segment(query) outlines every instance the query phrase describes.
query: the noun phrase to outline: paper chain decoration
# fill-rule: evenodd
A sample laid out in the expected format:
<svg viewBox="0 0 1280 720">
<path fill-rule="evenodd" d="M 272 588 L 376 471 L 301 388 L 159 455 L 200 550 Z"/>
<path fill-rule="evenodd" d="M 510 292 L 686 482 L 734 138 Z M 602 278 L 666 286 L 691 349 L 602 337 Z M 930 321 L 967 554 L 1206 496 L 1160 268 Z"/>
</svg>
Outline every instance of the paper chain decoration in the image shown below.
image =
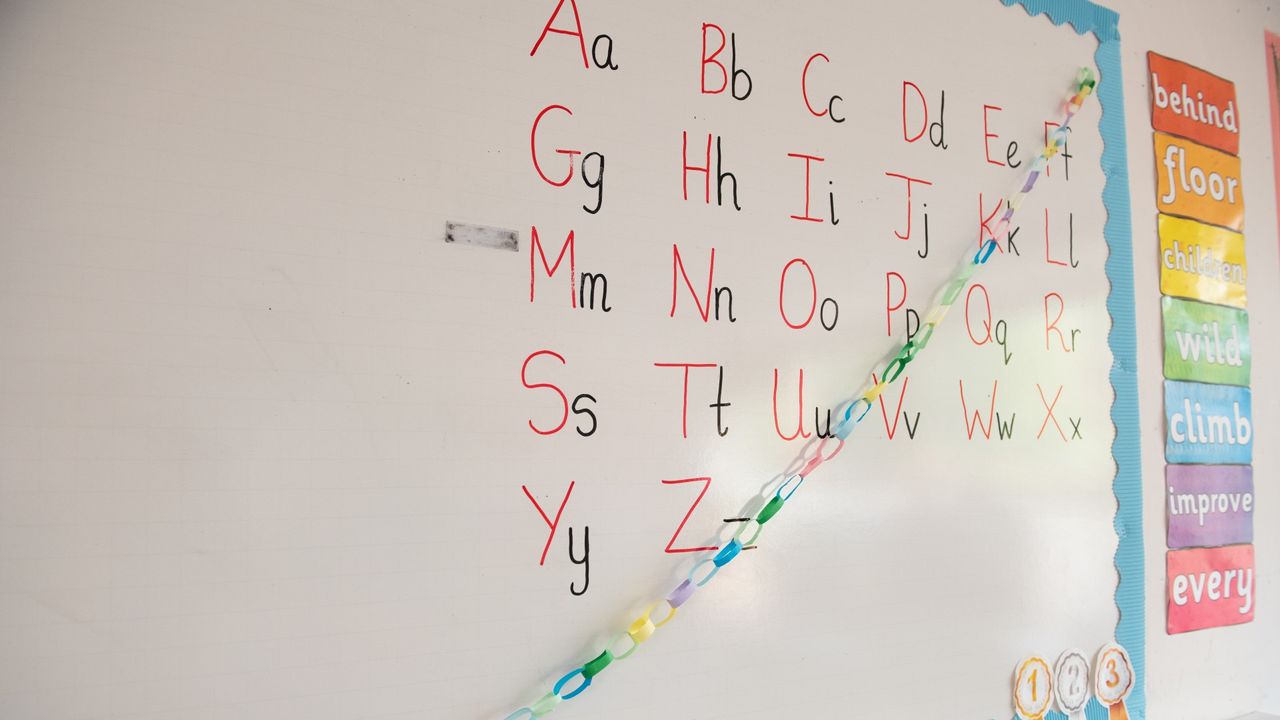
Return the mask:
<svg viewBox="0 0 1280 720">
<path fill-rule="evenodd" d="M 885 388 L 896 380 L 918 353 L 927 346 L 934 332 L 975 272 L 988 261 L 997 246 L 996 238 L 1007 231 L 1012 217 L 1032 189 L 1051 158 L 1065 147 L 1069 123 L 1097 84 L 1093 71 L 1086 67 L 1078 72 L 1073 92 L 1065 101 L 1064 119 L 1030 165 L 1024 186 L 1007 199 L 1005 211 L 994 229 L 977 252 L 942 289 L 939 297 L 925 317 L 916 338 L 907 341 L 885 367 L 881 379 L 860 395 L 841 404 L 845 411 L 832 435 L 821 440 L 810 457 L 801 456 L 802 465 L 797 472 L 789 474 L 754 518 L 742 524 L 724 547 L 706 553 L 690 570 L 688 576 L 663 599 L 652 604 L 624 630 L 615 635 L 598 655 L 559 678 L 550 692 L 531 704 L 509 714 L 505 720 L 535 720 L 549 714 L 563 701 L 575 698 L 591 686 L 594 679 L 614 662 L 628 658 L 661 627 L 672 620 L 681 606 L 715 577 L 719 570 L 736 558 L 745 547 L 755 544 L 765 526 L 783 507 L 810 474 L 840 453 L 847 438 Z M 663 602 L 667 607 L 661 618 L 655 621 L 651 613 Z M 625 636 L 630 642 L 625 652 L 613 652 Z M 833 436 L 839 443 L 824 457 L 824 450 Z M 742 539 L 753 524 L 749 537 Z"/>
</svg>

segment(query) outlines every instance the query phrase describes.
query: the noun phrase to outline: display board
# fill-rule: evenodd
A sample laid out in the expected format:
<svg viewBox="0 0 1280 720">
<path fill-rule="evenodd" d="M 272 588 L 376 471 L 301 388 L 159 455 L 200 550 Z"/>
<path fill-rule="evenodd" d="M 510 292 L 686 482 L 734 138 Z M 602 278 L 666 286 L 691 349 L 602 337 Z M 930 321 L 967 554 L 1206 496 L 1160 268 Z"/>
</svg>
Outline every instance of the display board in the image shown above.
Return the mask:
<svg viewBox="0 0 1280 720">
<path fill-rule="evenodd" d="M 551 0 L 470 4 L 6 7 L 5 74 L 5 160 L 23 172 L 1 194 L 15 232 L 6 242 L 2 506 L 5 630 L 18 640 L 0 648 L 0 716 L 138 718 L 502 718 L 539 700 L 728 543 L 783 488 L 796 491 L 764 531 L 626 659 L 611 666 L 554 717 L 809 717 L 907 711 L 932 717 L 1010 717 L 1023 661 L 1080 648 L 1092 670 L 1104 644 L 1121 644 L 1131 659 L 1130 715 L 1146 717 L 1143 533 L 1129 184 L 1117 15 L 1087 2 L 818 5 L 780 9 L 761 3 L 649 6 Z M 1052 132 L 1082 66 L 1099 82 L 1014 221 L 922 351 L 843 442 L 820 443 L 906 340 L 917 340 L 940 289 L 976 253 Z M 799 483 L 818 446 L 839 452 Z"/>
</svg>

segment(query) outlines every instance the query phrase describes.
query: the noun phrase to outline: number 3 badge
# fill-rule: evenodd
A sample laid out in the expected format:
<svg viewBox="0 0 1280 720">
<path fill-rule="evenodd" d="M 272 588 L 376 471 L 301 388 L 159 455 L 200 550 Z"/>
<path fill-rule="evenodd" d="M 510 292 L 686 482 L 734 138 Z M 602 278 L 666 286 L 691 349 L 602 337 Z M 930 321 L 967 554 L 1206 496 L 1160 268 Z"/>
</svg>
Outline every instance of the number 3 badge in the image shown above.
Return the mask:
<svg viewBox="0 0 1280 720">
<path fill-rule="evenodd" d="M 1111 720 L 1129 720 L 1124 701 L 1132 690 L 1134 675 L 1132 665 L 1127 651 L 1112 642 L 1103 646 L 1099 651 L 1095 667 L 1094 692 L 1100 703 L 1108 707 Z"/>
</svg>

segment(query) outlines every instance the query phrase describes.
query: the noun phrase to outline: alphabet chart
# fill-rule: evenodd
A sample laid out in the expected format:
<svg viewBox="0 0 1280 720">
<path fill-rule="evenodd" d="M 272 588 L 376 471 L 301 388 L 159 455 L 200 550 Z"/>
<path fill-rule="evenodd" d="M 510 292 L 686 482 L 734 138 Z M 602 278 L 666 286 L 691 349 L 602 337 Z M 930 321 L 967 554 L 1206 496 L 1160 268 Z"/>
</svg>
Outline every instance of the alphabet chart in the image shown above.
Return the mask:
<svg viewBox="0 0 1280 720">
<path fill-rule="evenodd" d="M 539 619 L 533 672 L 502 711 L 552 692 L 551 682 L 593 655 L 699 560 L 722 551 L 757 509 L 741 505 L 840 420 L 840 402 L 860 388 L 893 344 L 916 334 L 935 291 L 994 225 L 1057 121 L 1067 72 L 1038 64 L 1042 57 L 1093 57 L 1096 39 L 1042 29 L 1052 47 L 1008 79 L 1010 92 L 985 94 L 964 80 L 999 62 L 1003 51 L 976 51 L 949 69 L 915 61 L 891 42 L 838 52 L 810 22 L 768 33 L 767 49 L 753 47 L 747 19 L 689 14 L 692 65 L 676 54 L 626 62 L 616 26 L 645 27 L 644 18 L 596 16 L 567 1 L 545 7 L 527 58 L 520 58 L 530 139 L 511 182 L 528 201 L 529 228 L 485 209 L 451 209 L 447 220 L 519 230 L 528 260 L 504 266 L 521 295 L 459 327 L 458 344 L 482 327 L 519 362 L 519 393 L 496 387 L 486 407 L 515 410 L 501 435 L 522 459 L 517 496 L 493 482 L 488 501 L 512 509 L 503 545 L 529 548 L 526 561 L 510 556 L 491 587 L 537 591 L 537 618 L 552 608 L 588 628 L 566 638 L 560 624 Z M 951 668 L 913 708 L 988 714 L 1009 703 L 1009 659 L 1112 640 L 1117 625 L 1109 329 L 1099 107 L 1089 104 L 998 246 L 987 272 L 964 289 L 931 357 L 924 355 L 872 404 L 868 422 L 757 544 L 746 541 L 737 560 L 624 668 L 611 668 L 566 714 L 596 707 L 624 717 L 675 712 L 653 683 L 675 684 L 682 712 L 774 715 L 825 708 L 849 698 L 872 711 L 891 711 L 902 698 L 874 697 L 927 648 Z M 501 253 L 447 246 L 450 272 L 459 275 L 502 266 Z M 984 618 L 1003 629 L 990 645 L 976 648 L 955 632 L 963 618 Z M 978 18 L 1024 36 L 1032 29 L 1023 10 L 994 5 Z M 806 657 L 818 665 L 857 668 L 837 682 L 789 662 L 762 666 L 761 657 Z M 624 88 L 637 71 L 671 77 L 638 102 Z M 694 667 L 645 668 L 658 639 Z M 499 477 L 510 471 L 505 452 L 468 461 L 477 475 Z M 756 698 L 753 686 L 804 683 L 809 697 Z M 512 359 L 494 351 L 473 359 L 497 378 Z M 1048 697 L 1030 674 L 1014 678 L 1029 703 Z M 569 673 L 548 697 L 553 704 L 583 682 Z M 629 116 L 638 130 L 620 145 L 609 134 Z M 795 615 L 806 618 L 792 633 L 760 633 Z M 877 57 L 892 58 L 895 76 L 868 71 Z M 717 607 L 741 621 L 719 625 Z M 904 8 L 885 23 L 910 23 Z M 876 653 L 851 652 L 842 638 Z M 533 704 L 525 718 L 555 706 Z M 603 670 L 586 664 L 586 681 Z"/>
<path fill-rule="evenodd" d="M 1142 531 L 1128 174 L 1117 14 L 1084 0 L 939 3 L 613 3 L 596 0 L 353 4 L 68 8 L 86 43 L 65 48 L 75 73 L 37 42 L 17 52 L 55 89 L 11 111 L 8 159 L 53 158 L 0 197 L 17 230 L 7 273 L 4 440 L 0 445 L 0 574 L 14 649 L 0 649 L 0 716 L 131 720 L 255 718 L 728 718 L 883 716 L 986 718 L 1146 717 Z M 97 100 L 92 114 L 69 111 L 62 87 Z"/>
</svg>

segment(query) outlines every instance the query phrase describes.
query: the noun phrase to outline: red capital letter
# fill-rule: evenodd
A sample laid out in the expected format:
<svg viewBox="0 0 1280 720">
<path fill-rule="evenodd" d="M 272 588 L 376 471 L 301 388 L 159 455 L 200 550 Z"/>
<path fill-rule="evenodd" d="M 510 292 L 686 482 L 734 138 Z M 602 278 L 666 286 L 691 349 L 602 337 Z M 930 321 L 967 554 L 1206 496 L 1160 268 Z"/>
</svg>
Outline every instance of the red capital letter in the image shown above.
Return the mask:
<svg viewBox="0 0 1280 720">
<path fill-rule="evenodd" d="M 885 393 L 881 393 L 877 398 L 882 414 L 888 437 L 891 441 L 894 438 L 899 419 L 903 416 L 902 407 L 909 381 L 909 376 L 904 375 L 892 426 L 889 423 L 884 397 Z M 879 379 L 873 371 L 872 375 L 873 383 L 879 383 Z M 913 430 L 908 419 L 908 430 L 910 435 Z"/>
<path fill-rule="evenodd" d="M 728 87 L 728 72 L 722 63 L 715 59 L 725 48 L 726 42 L 726 36 L 722 28 L 714 24 L 702 23 L 702 56 L 700 69 L 701 94 L 717 94 L 723 92 Z M 720 88 L 715 90 L 708 90 L 706 80 L 706 73 L 708 64 L 713 64 L 717 66 L 722 75 L 722 84 Z M 720 35 L 719 46 L 711 55 L 707 55 L 707 32 L 709 28 L 713 29 Z"/>
<path fill-rule="evenodd" d="M 990 224 L 1000 210 L 1004 203 L 1004 199 L 998 199 L 996 206 L 990 214 L 985 214 L 984 207 L 983 196 L 981 192 L 979 194 L 979 220 L 980 222 L 978 240 L 978 245 L 979 249 L 983 248 L 988 238 L 997 240 L 996 245 L 997 250 L 1003 253 L 1003 248 L 1000 247 L 996 236 L 996 232 L 991 229 Z M 1003 228 L 1007 228 L 1008 223 L 997 223 L 997 229 Z"/>
<path fill-rule="evenodd" d="M 679 548 L 675 548 L 674 544 L 676 540 L 694 511 L 705 495 L 711 481 L 711 477 L 696 477 L 673 480 L 661 480 L 663 484 L 673 485 L 694 482 L 704 482 L 703 487 L 685 515 L 682 519 L 664 551 L 670 554 L 690 552 L 698 552 L 716 550 L 718 546 Z"/>
<path fill-rule="evenodd" d="M 1002 111 L 1001 107 L 989 105 L 983 105 L 984 146 L 986 157 L 986 161 L 990 164 L 1005 167 L 1005 162 L 991 159 L 989 148 L 989 138 L 998 137 L 998 134 L 990 133 L 988 129 L 988 112 L 991 110 Z"/>
<path fill-rule="evenodd" d="M 808 98 L 807 91 L 807 73 L 811 64 L 815 59 L 820 58 L 826 62 L 829 62 L 829 58 L 823 53 L 815 53 L 805 63 L 802 73 L 802 96 L 805 105 L 809 112 L 816 117 L 824 117 L 828 112 L 827 108 L 818 111 L 813 108 Z"/>
<path fill-rule="evenodd" d="M 1037 439 L 1041 438 L 1046 428 L 1049 421 L 1052 420 L 1063 441 L 1069 441 L 1055 417 L 1054 410 L 1063 390 L 1063 386 L 1060 385 L 1055 395 L 1054 399 L 1051 403 L 1046 400 L 1045 395 L 1041 387 L 1037 382 L 1036 386 L 1042 402 L 1046 409 L 1046 414 L 1041 427 L 1037 435 Z"/>
<path fill-rule="evenodd" d="M 584 35 L 581 26 L 576 0 L 569 0 L 573 12 L 574 28 L 568 29 L 556 28 L 552 26 L 564 4 L 565 0 L 559 0 L 557 5 L 530 53 L 531 57 L 535 55 L 541 43 L 546 36 L 548 32 L 571 36 L 576 36 L 579 40 L 580 50 L 584 68 L 589 68 L 587 60 Z"/>
<path fill-rule="evenodd" d="M 902 123 L 904 140 L 909 143 L 913 143 L 922 137 L 927 130 L 928 122 L 928 111 L 927 102 L 920 88 L 912 82 L 904 80 L 902 92 Z M 923 109 L 923 116 L 919 132 L 914 137 L 909 136 L 908 129 L 907 109 L 908 87 L 912 88 L 919 98 L 920 104 Z"/>
<path fill-rule="evenodd" d="M 911 234 L 912 214 L 912 197 L 911 193 L 912 183 L 919 183 L 927 186 L 931 186 L 932 182 L 917 178 L 913 178 L 902 174 L 885 172 L 886 176 L 904 179 L 906 183 L 907 218 L 905 235 L 894 230 L 895 236 L 903 240 L 908 240 Z"/>
<path fill-rule="evenodd" d="M 556 385 L 549 383 L 529 383 L 526 374 L 529 363 L 535 358 L 541 355 L 550 355 L 559 360 L 564 365 L 566 361 L 563 356 L 550 350 L 540 350 L 529 355 L 522 364 L 521 373 L 521 381 L 523 386 L 529 389 L 546 388 L 555 392 L 560 398 L 562 405 L 562 418 L 557 426 L 549 430 L 542 430 L 535 426 L 532 420 L 528 421 L 529 427 L 536 433 L 543 435 L 555 434 L 565 426 L 569 412 L 569 404 L 565 393 Z"/>
<path fill-rule="evenodd" d="M 1051 259 L 1050 253 L 1049 213 L 1047 206 L 1044 211 L 1045 221 L 1045 243 L 1046 263 L 1061 266 L 1068 266 L 1068 262 Z"/>
<path fill-rule="evenodd" d="M 780 282 L 779 303 L 780 313 L 785 324 L 792 329 L 800 329 L 806 327 L 810 322 L 815 313 L 817 306 L 816 278 L 809 264 L 801 258 L 794 258 L 786 264 L 782 273 Z M 795 263 L 800 263 L 808 273 L 811 281 L 811 308 L 805 320 L 800 323 L 792 323 L 785 312 L 784 299 L 788 271 Z"/>
<path fill-rule="evenodd" d="M 683 368 L 684 372 L 683 377 L 682 400 L 682 437 L 687 438 L 687 400 L 689 380 L 689 372 L 690 368 L 715 368 L 718 366 L 714 363 L 654 363 L 654 367 L 672 367 Z"/>
<path fill-rule="evenodd" d="M 965 316 L 966 328 L 970 338 L 975 345 L 980 346 L 992 341 L 992 314 L 989 294 L 986 288 L 980 283 L 974 283 L 966 294 L 965 309 Z M 974 335 L 970 318 L 970 303 L 973 293 L 979 290 L 981 291 L 986 308 L 986 318 L 983 322 L 985 331 L 985 337 L 979 338 Z"/>
<path fill-rule="evenodd" d="M 522 489 L 550 530 L 549 534 L 539 561 L 540 566 L 544 564 L 546 555 L 553 540 L 562 514 L 572 492 L 575 482 L 571 481 L 565 496 L 557 511 L 554 521 L 549 519 L 547 515 L 536 500 L 532 495 L 526 486 L 522 485 Z"/>
<path fill-rule="evenodd" d="M 1062 331 L 1056 327 L 1065 311 L 1065 303 L 1063 297 L 1054 291 L 1044 295 L 1045 332 L 1046 336 L 1046 349 L 1051 350 L 1049 338 L 1051 332 L 1056 332 L 1063 351 L 1070 352 L 1063 335 Z M 1056 299 L 1058 305 L 1057 314 L 1051 322 L 1049 318 L 1050 310 L 1049 311 L 1050 298 Z"/>
<path fill-rule="evenodd" d="M 688 171 L 700 172 L 704 174 L 704 203 L 709 204 L 710 172 L 710 155 L 712 136 L 709 132 L 707 136 L 705 166 L 690 166 L 687 157 L 687 131 L 682 131 L 682 183 L 684 200 L 688 200 L 687 181 Z"/>
<path fill-rule="evenodd" d="M 549 265 L 542 247 L 536 226 L 532 226 L 530 249 L 530 302 L 534 302 L 535 292 L 535 254 L 540 258 L 544 271 L 549 278 L 554 276 L 557 271 L 567 252 L 569 257 L 571 307 L 576 308 L 576 282 L 575 278 L 576 270 L 574 254 L 575 242 L 573 229 L 570 230 L 565 242 L 561 248 L 554 265 Z"/>
<path fill-rule="evenodd" d="M 673 244 L 673 266 L 672 299 L 669 317 L 674 317 L 676 309 L 676 302 L 678 285 L 677 280 L 677 273 L 681 276 L 693 297 L 698 313 L 705 322 L 709 322 L 709 315 L 711 308 L 711 294 L 713 287 L 715 252 L 714 246 L 711 250 L 707 287 L 705 294 L 705 303 L 699 300 L 698 295 L 687 274 L 677 245 Z"/>
<path fill-rule="evenodd" d="M 799 370 L 797 405 L 798 403 L 797 430 L 791 436 L 787 436 L 782 433 L 778 416 L 778 370 L 776 367 L 774 371 L 773 396 L 773 414 L 775 425 L 775 429 L 779 437 L 786 441 L 791 441 L 798 437 L 809 438 L 813 435 L 804 430 L 804 414 L 803 383 L 804 379 L 803 368 Z"/>
<path fill-rule="evenodd" d="M 1059 123 L 1051 121 L 1043 121 L 1044 129 L 1044 145 L 1049 146 L 1050 128 L 1055 128 L 1060 127 Z M 1045 166 L 1044 171 L 1046 177 L 1050 177 L 1050 168 L 1048 162 Z"/>
<path fill-rule="evenodd" d="M 892 312 L 902 308 L 907 298 L 907 285 L 903 276 L 893 270 L 886 273 L 886 314 L 887 334 L 892 337 Z M 891 278 L 896 277 L 901 285 L 902 293 L 901 298 L 896 305 L 892 302 L 891 291 Z"/>
<path fill-rule="evenodd" d="M 804 216 L 790 215 L 792 219 L 822 223 L 825 221 L 821 218 L 812 217 L 809 215 L 810 203 L 810 167 L 812 161 L 824 162 L 824 158 L 810 155 L 794 153 L 788 153 L 788 157 L 801 158 L 805 159 L 805 189 Z"/>
<path fill-rule="evenodd" d="M 566 107 L 559 105 L 550 105 L 543 109 L 536 117 L 531 130 L 531 153 L 535 170 L 542 180 L 556 187 L 563 187 L 571 180 L 574 170 L 574 158 L 581 152 L 576 150 L 556 149 L 556 153 L 568 156 L 569 162 L 568 174 L 562 181 L 551 180 L 542 170 L 538 160 L 537 135 L 539 124 L 544 115 L 552 110 L 560 110 L 572 116 L 572 112 Z"/>
<path fill-rule="evenodd" d="M 959 381 L 962 409 L 968 437 L 972 441 L 975 427 L 980 430 L 985 438 L 990 439 L 994 412 L 994 407 L 998 385 L 998 381 L 993 381 L 993 388 L 990 407 L 986 424 L 982 422 L 979 409 L 975 409 L 971 418 L 968 412 L 963 389 L 963 380 Z"/>
</svg>

